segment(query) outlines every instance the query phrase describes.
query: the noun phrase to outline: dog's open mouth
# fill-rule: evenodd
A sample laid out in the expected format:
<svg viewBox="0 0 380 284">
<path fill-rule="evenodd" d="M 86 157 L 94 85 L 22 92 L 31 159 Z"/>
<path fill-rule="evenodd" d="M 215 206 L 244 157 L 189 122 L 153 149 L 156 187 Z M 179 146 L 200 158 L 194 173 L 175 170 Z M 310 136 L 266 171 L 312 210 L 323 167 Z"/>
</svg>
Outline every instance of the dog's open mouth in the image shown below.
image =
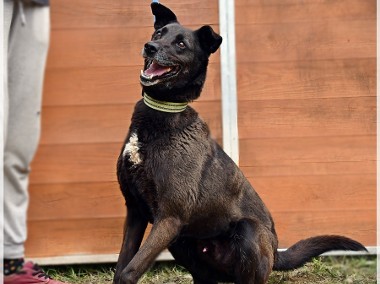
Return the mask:
<svg viewBox="0 0 380 284">
<path fill-rule="evenodd" d="M 144 85 L 149 85 L 157 83 L 160 80 L 171 77 L 175 75 L 179 72 L 179 68 L 180 69 L 178 65 L 166 66 L 168 65 L 160 65 L 157 61 L 153 60 L 152 61 L 148 63 L 146 69 L 141 71 L 140 77 L 141 81 Z"/>
</svg>

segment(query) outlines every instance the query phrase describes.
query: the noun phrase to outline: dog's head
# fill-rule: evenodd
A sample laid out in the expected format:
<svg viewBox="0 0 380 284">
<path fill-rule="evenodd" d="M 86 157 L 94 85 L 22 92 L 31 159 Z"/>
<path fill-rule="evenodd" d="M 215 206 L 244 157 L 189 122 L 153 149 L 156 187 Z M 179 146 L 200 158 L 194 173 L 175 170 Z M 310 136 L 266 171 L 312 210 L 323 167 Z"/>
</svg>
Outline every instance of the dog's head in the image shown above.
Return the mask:
<svg viewBox="0 0 380 284">
<path fill-rule="evenodd" d="M 143 48 L 143 56 L 145 59 L 144 70 L 141 71 L 140 81 L 143 87 L 144 91 L 157 99 L 162 99 L 168 101 L 192 101 L 198 97 L 204 83 L 205 79 L 209 55 L 217 51 L 223 39 L 217 34 L 213 30 L 210 26 L 203 26 L 199 29 L 194 31 L 186 28 L 179 24 L 176 16 L 171 10 L 159 3 L 151 3 L 152 12 L 155 17 L 154 32 L 150 41 L 145 44 Z"/>
</svg>

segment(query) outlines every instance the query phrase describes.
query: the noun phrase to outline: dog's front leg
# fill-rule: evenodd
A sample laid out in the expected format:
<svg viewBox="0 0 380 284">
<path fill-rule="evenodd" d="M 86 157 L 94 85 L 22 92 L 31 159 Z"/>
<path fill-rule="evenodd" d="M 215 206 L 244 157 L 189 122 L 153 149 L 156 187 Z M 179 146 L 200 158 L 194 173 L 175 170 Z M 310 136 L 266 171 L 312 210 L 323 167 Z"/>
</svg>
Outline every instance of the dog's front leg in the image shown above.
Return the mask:
<svg viewBox="0 0 380 284">
<path fill-rule="evenodd" d="M 161 219 L 154 222 L 152 229 L 148 237 L 145 242 L 139 250 L 132 260 L 122 272 L 121 275 L 121 280 L 118 284 L 135 284 L 138 280 L 143 274 L 153 263 L 157 256 L 166 248 L 167 248 L 171 241 L 179 234 L 182 224 L 179 219 L 172 217 Z"/>
<path fill-rule="evenodd" d="M 148 222 L 141 216 L 136 208 L 129 206 L 125 223 L 123 241 L 121 249 L 117 263 L 116 270 L 113 283 L 119 284 L 122 270 L 126 267 L 135 255 L 139 248 L 141 244 Z"/>
</svg>

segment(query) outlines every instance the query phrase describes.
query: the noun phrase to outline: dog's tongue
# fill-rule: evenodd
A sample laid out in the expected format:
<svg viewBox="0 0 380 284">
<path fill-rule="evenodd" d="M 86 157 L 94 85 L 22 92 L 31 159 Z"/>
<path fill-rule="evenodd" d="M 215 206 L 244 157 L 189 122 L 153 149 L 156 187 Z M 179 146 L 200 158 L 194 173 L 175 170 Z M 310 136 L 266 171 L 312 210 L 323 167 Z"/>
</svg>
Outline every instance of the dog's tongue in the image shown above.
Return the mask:
<svg viewBox="0 0 380 284">
<path fill-rule="evenodd" d="M 170 71 L 171 69 L 170 67 L 166 66 L 162 66 L 158 64 L 155 62 L 153 62 L 149 67 L 149 68 L 144 71 L 144 75 L 148 76 L 160 76 Z"/>
</svg>

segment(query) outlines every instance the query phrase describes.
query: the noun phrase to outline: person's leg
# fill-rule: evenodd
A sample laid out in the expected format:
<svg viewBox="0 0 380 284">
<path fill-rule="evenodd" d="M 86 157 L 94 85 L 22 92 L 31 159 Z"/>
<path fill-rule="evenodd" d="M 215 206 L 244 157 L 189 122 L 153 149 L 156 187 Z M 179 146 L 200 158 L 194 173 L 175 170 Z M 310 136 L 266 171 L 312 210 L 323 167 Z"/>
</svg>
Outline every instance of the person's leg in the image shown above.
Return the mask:
<svg viewBox="0 0 380 284">
<path fill-rule="evenodd" d="M 20 2 L 16 2 L 11 25 L 8 35 L 8 97 L 9 101 L 4 154 L 4 259 L 16 259 L 24 257 L 24 245 L 27 235 L 26 221 L 28 202 L 28 181 L 30 169 L 30 164 L 37 148 L 40 134 L 40 117 L 43 80 L 49 40 L 50 23 L 49 8 L 24 3 L 23 9 L 26 22 L 22 23 L 19 6 Z M 5 2 L 5 10 L 8 9 L 9 3 Z"/>
<path fill-rule="evenodd" d="M 13 14 L 14 4 L 14 0 L 5 0 L 3 4 L 4 11 L 3 14 L 3 65 L 3 79 L 4 93 L 3 101 L 4 99 L 3 112 L 4 116 L 3 123 L 3 133 L 4 141 L 6 140 L 8 116 L 8 64 L 7 60 L 8 56 L 8 45 L 9 35 Z"/>
<path fill-rule="evenodd" d="M 31 162 L 35 154 L 38 145 L 40 133 L 40 117 L 43 81 L 49 40 L 50 26 L 49 8 L 30 4 L 24 4 L 23 9 L 19 10 L 21 1 L 17 1 L 11 14 L 11 3 L 5 0 L 5 13 L 9 13 L 14 16 L 11 21 L 9 32 L 5 35 L 6 39 L 8 64 L 6 81 L 8 89 L 6 95 L 8 99 L 8 106 L 5 111 L 7 123 L 4 127 L 5 131 L 4 164 L 4 267 L 8 267 L 7 274 L 4 268 L 4 284 L 20 283 L 41 284 L 66 284 L 59 281 L 54 280 L 41 270 L 39 266 L 31 262 L 24 263 L 24 245 L 27 234 L 26 225 L 28 201 L 28 182 Z M 8 24 L 8 19 L 3 23 Z"/>
</svg>

